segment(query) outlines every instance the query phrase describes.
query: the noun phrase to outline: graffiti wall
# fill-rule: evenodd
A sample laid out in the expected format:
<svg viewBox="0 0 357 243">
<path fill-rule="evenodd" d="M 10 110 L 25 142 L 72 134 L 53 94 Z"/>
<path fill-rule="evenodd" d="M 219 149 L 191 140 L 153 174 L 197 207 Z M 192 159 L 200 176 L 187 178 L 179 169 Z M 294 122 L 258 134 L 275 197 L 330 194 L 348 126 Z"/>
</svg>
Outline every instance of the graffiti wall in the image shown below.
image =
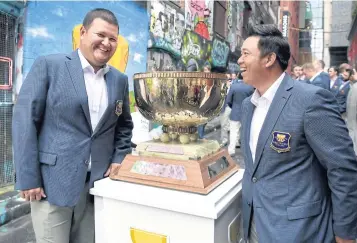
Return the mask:
<svg viewBox="0 0 357 243">
<path fill-rule="evenodd" d="M 174 8 L 174 7 L 164 2 L 152 1 L 150 15 L 151 13 L 150 26 L 150 33 L 149 48 L 157 48 L 165 50 L 169 52 L 177 58 L 181 57 L 180 56 L 180 52 L 182 44 L 182 37 L 184 33 L 184 17 L 183 13 L 179 12 L 178 8 Z"/>
<path fill-rule="evenodd" d="M 202 37 L 206 39 L 211 40 L 213 36 L 212 37 L 213 31 L 212 32 L 213 20 L 213 8 L 214 0 L 185 0 L 185 28 L 190 30 L 198 34 Z"/>
<path fill-rule="evenodd" d="M 207 62 L 214 67 L 226 67 L 229 50 L 229 43 L 214 36 L 212 31 L 213 11 L 213 1 L 195 0 L 186 0 L 184 11 L 178 7 L 167 1 L 156 1 L 151 1 L 150 37 L 149 41 L 148 70 L 194 70 L 201 71 Z"/>
<path fill-rule="evenodd" d="M 149 22 L 146 8 L 132 1 L 113 1 L 107 2 L 99 1 L 81 2 L 65 1 L 61 2 L 43 1 L 28 2 L 25 26 L 23 60 L 23 75 L 25 78 L 37 56 L 58 53 L 70 53 L 78 47 L 79 43 L 79 30 L 85 14 L 90 10 L 96 8 L 106 8 L 111 10 L 116 16 L 119 22 L 120 32 L 118 37 L 119 41 L 117 51 L 108 63 L 127 75 L 129 79 L 129 87 L 132 112 L 134 108 L 133 82 L 132 79 L 134 73 L 146 71 L 148 28 Z"/>
</svg>

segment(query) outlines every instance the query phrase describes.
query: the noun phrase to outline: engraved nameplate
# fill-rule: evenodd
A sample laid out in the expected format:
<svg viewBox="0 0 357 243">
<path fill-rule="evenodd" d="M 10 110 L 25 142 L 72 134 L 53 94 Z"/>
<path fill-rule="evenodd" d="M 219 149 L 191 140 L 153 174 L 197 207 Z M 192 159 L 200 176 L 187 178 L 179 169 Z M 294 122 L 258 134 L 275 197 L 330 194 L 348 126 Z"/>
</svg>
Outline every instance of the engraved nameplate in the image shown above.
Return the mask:
<svg viewBox="0 0 357 243">
<path fill-rule="evenodd" d="M 134 164 L 130 171 L 130 172 L 139 174 L 143 175 L 147 175 L 161 177 L 179 180 L 187 180 L 187 176 L 186 175 L 184 166 L 179 165 L 167 164 L 162 164 L 154 162 L 138 160 Z"/>
<path fill-rule="evenodd" d="M 169 146 L 155 145 L 149 145 L 146 150 L 146 151 L 151 152 L 156 152 L 167 153 L 180 155 L 184 155 L 184 152 L 182 148 L 178 147 Z"/>
<path fill-rule="evenodd" d="M 208 165 L 208 168 L 209 178 L 211 178 L 211 179 L 217 176 L 221 173 L 227 168 L 229 167 L 229 163 L 226 157 L 221 157 L 221 158 L 214 162 Z"/>
</svg>

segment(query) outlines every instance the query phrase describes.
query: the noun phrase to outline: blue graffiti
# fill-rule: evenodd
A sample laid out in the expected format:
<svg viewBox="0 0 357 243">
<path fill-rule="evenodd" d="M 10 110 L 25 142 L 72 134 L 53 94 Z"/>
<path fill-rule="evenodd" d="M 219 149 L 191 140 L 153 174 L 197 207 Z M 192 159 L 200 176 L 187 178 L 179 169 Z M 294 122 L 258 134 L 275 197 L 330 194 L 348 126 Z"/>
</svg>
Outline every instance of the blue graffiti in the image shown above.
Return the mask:
<svg viewBox="0 0 357 243">
<path fill-rule="evenodd" d="M 211 57 L 212 59 L 213 66 L 220 67 L 226 67 L 229 51 L 229 47 L 227 43 L 216 38 L 213 41 L 213 45 Z"/>
<path fill-rule="evenodd" d="M 173 47 L 172 43 L 165 39 L 166 38 L 158 37 L 154 37 L 152 47 L 165 50 L 173 54 L 174 56 L 179 57 L 181 56 L 181 52 Z"/>
</svg>

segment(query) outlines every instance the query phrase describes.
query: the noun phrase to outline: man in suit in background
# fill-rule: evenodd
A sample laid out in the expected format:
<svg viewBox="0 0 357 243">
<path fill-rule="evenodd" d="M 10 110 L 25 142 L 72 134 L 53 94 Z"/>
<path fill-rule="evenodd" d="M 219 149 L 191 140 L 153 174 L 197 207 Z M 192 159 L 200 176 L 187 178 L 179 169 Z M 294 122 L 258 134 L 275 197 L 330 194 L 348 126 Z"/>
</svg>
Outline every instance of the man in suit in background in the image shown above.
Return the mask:
<svg viewBox="0 0 357 243">
<path fill-rule="evenodd" d="M 306 82 L 325 89 L 330 90 L 330 83 L 329 79 L 327 80 L 321 76 L 319 72 L 317 72 L 313 64 L 311 63 L 307 63 L 303 65 L 303 71 L 307 80 Z"/>
<path fill-rule="evenodd" d="M 289 44 L 275 25 L 259 25 L 250 28 L 241 49 L 242 55 L 238 61 L 242 71 L 244 82 L 256 88 L 252 96 L 243 101 L 242 128 L 242 147 L 245 163 L 242 194 L 242 207 L 244 236 L 251 242 L 277 243 L 296 242 L 326 242 L 353 243 L 357 237 L 357 162 L 353 150 L 353 146 L 344 122 L 340 115 L 337 103 L 332 93 L 324 89 L 295 81 L 285 72 L 290 56 Z"/>
<path fill-rule="evenodd" d="M 326 83 L 330 84 L 330 78 L 328 73 L 324 71 L 325 65 L 324 61 L 322 60 L 315 60 L 313 63 L 313 65 L 318 76 L 322 81 L 322 85 L 323 84 L 325 85 Z M 322 87 L 325 88 L 325 87 L 326 86 Z M 329 86 L 328 86 L 329 88 L 331 87 Z M 319 86 L 318 84 L 317 86 Z"/>
<path fill-rule="evenodd" d="M 94 242 L 94 215 L 93 204 L 88 192 L 95 181 L 109 175 L 110 171 L 118 169 L 126 154 L 131 153 L 131 141 L 133 125 L 129 108 L 128 77 L 106 64 L 116 51 L 119 26 L 115 15 L 107 9 L 94 9 L 85 16 L 81 30 L 80 48 L 70 54 L 58 54 L 39 57 L 34 63 L 22 86 L 13 114 L 13 135 L 14 157 L 17 179 L 15 188 L 21 191 L 21 196 L 31 202 L 31 214 L 37 243 L 51 242 L 56 243 L 66 243 L 70 242 L 83 243 Z"/>
<path fill-rule="evenodd" d="M 240 131 L 242 115 L 242 103 L 244 99 L 248 97 L 254 92 L 254 88 L 247 84 L 246 85 L 240 77 L 235 83 L 233 83 L 227 97 L 227 104 L 231 111 L 229 118 L 230 128 L 230 142 L 228 147 L 228 151 L 231 156 L 235 155 L 235 150 L 236 146 L 240 147 Z"/>
</svg>

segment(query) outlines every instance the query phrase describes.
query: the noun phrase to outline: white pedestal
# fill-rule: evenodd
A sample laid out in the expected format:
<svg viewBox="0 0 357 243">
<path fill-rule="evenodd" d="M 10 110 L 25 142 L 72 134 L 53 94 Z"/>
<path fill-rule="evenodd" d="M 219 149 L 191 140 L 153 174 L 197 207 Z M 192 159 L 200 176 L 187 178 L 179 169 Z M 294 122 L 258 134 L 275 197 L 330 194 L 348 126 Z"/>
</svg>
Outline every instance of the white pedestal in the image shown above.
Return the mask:
<svg viewBox="0 0 357 243">
<path fill-rule="evenodd" d="M 240 224 L 241 197 L 242 179 L 244 170 L 240 170 L 207 195 L 203 195 L 173 190 L 142 185 L 119 181 L 114 181 L 108 178 L 95 182 L 94 187 L 89 192 L 95 196 L 95 221 L 96 243 L 133 243 L 130 234 L 130 228 L 133 228 L 167 236 L 167 242 L 172 243 L 232 243 L 240 242 L 240 236 L 235 240 Z"/>
</svg>

